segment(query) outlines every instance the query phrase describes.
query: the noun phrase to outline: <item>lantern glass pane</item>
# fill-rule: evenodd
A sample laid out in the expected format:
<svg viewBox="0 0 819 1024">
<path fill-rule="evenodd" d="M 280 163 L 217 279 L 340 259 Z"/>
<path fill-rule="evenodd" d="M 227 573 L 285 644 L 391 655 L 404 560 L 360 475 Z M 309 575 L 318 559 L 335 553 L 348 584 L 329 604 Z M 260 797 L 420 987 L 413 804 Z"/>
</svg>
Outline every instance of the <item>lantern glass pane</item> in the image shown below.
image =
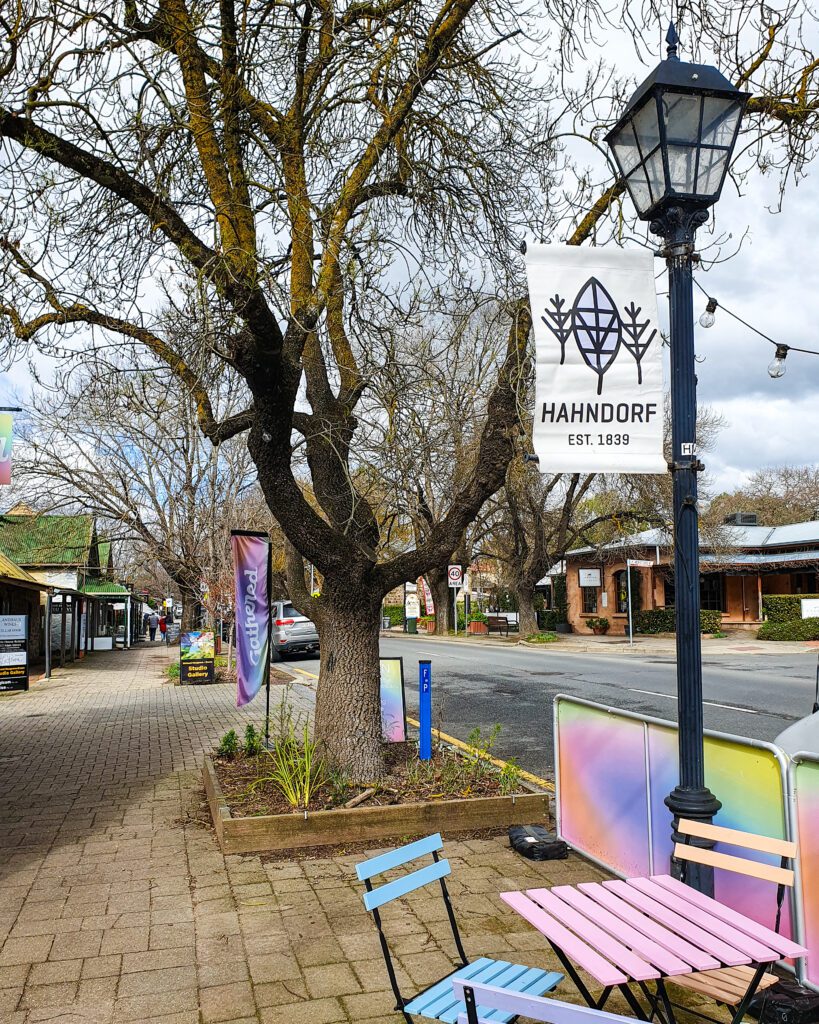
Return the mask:
<svg viewBox="0 0 819 1024">
<path fill-rule="evenodd" d="M 678 193 L 692 194 L 696 191 L 695 182 L 697 147 L 693 146 L 668 145 L 668 160 L 670 184 L 671 191 Z"/>
<path fill-rule="evenodd" d="M 666 136 L 669 143 L 695 143 L 699 140 L 700 130 L 700 117 L 702 97 L 695 95 L 671 92 L 663 92 L 662 99 L 663 118 L 665 126 Z"/>
<path fill-rule="evenodd" d="M 616 138 L 610 140 L 617 161 L 623 174 L 627 175 L 640 161 L 640 152 L 634 134 L 631 121 L 623 126 Z"/>
<path fill-rule="evenodd" d="M 737 129 L 742 109 L 739 103 L 729 98 L 721 97 L 706 97 L 704 103 L 702 133 L 702 144 L 709 145 L 731 147 Z"/>
<path fill-rule="evenodd" d="M 645 161 L 646 175 L 652 195 L 653 201 L 656 202 L 665 195 L 666 188 L 664 168 L 661 150 L 658 146 L 654 151 Z"/>
<path fill-rule="evenodd" d="M 660 143 L 660 136 L 657 104 L 654 95 L 633 115 L 632 123 L 644 159 Z"/>
<path fill-rule="evenodd" d="M 719 192 L 727 167 L 727 161 L 728 151 L 724 149 L 713 149 L 704 146 L 700 151 L 700 156 L 696 190 L 697 194 L 705 196 L 715 195 Z"/>
<path fill-rule="evenodd" d="M 643 166 L 639 166 L 625 179 L 626 185 L 636 208 L 639 214 L 646 212 L 653 204 L 651 193 L 647 183 Z"/>
</svg>

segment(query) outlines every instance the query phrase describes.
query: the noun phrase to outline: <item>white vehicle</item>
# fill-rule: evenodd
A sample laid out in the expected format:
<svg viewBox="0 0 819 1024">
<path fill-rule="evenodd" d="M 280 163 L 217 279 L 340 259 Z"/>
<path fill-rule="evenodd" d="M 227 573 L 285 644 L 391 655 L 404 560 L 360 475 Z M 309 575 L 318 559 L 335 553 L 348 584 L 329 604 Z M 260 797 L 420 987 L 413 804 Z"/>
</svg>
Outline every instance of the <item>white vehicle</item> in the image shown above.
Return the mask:
<svg viewBox="0 0 819 1024">
<path fill-rule="evenodd" d="M 288 601 L 278 601 L 271 604 L 272 626 L 272 639 L 271 660 L 277 661 L 287 654 L 319 651 L 319 638 L 316 626 L 310 619 L 303 615 Z"/>
</svg>

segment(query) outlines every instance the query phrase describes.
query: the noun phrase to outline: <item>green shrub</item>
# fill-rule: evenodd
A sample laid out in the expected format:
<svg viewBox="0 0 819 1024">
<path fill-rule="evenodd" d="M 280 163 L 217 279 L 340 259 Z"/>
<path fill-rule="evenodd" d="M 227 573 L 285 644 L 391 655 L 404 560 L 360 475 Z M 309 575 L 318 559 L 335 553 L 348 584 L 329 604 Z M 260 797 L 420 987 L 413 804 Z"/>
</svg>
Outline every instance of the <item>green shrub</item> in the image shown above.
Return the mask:
<svg viewBox="0 0 819 1024">
<path fill-rule="evenodd" d="M 598 630 L 605 633 L 611 627 L 608 618 L 604 617 L 592 616 L 586 620 L 586 623 L 589 628 L 593 630 Z"/>
<path fill-rule="evenodd" d="M 521 767 L 517 764 L 516 758 L 512 757 L 507 760 L 500 772 L 499 780 L 499 784 L 501 795 L 510 795 L 519 791 L 522 775 Z"/>
<path fill-rule="evenodd" d="M 567 621 L 568 611 L 566 577 L 564 573 L 563 575 L 555 576 L 552 584 L 553 590 L 554 610 L 557 617 L 557 622 L 562 623 Z"/>
<path fill-rule="evenodd" d="M 382 608 L 382 616 L 390 619 L 390 626 L 402 625 L 404 620 L 404 607 L 400 604 L 395 605 L 384 605 Z"/>
<path fill-rule="evenodd" d="M 310 738 L 307 724 L 305 724 L 299 739 L 292 728 L 287 736 L 277 738 L 269 755 L 271 759 L 271 774 L 250 784 L 249 792 L 268 781 L 277 787 L 292 808 L 306 809 L 317 792 L 328 780 L 327 766 L 318 753 L 317 744 Z"/>
<path fill-rule="evenodd" d="M 558 642 L 559 638 L 557 634 L 553 632 L 541 632 L 527 635 L 525 639 L 527 643 L 534 644 L 544 644 Z"/>
<path fill-rule="evenodd" d="M 488 623 L 488 618 L 483 612 L 477 611 L 470 612 L 469 621 L 475 622 Z"/>
<path fill-rule="evenodd" d="M 819 599 L 819 594 L 800 594 L 798 595 L 765 595 L 762 602 L 763 614 L 769 623 L 778 623 L 801 620 L 801 599 Z"/>
<path fill-rule="evenodd" d="M 243 748 L 246 755 L 250 757 L 259 755 L 263 749 L 263 735 L 252 723 L 248 723 L 245 730 L 245 735 Z"/>
<path fill-rule="evenodd" d="M 239 742 L 238 737 L 234 729 L 230 729 L 227 733 L 224 734 L 216 750 L 216 756 L 234 760 L 239 751 Z"/>
<path fill-rule="evenodd" d="M 558 623 L 565 620 L 560 619 L 557 611 L 553 609 L 551 610 L 544 610 L 540 612 L 538 617 L 540 626 L 543 631 L 552 631 L 556 630 Z"/>
<path fill-rule="evenodd" d="M 819 618 L 800 619 L 782 622 L 767 622 L 762 625 L 757 634 L 758 639 L 773 641 L 814 641 L 819 640 Z"/>
<path fill-rule="evenodd" d="M 644 634 L 673 633 L 676 628 L 676 617 L 674 608 L 644 610 L 637 613 L 634 619 L 634 626 L 635 632 Z M 717 610 L 701 610 L 700 615 L 701 633 L 716 633 L 721 631 L 722 613 Z"/>
<path fill-rule="evenodd" d="M 431 622 L 434 623 L 435 621 L 435 615 L 423 615 L 425 616 L 420 616 L 417 620 L 418 625 L 425 625 Z"/>
<path fill-rule="evenodd" d="M 180 676 L 180 667 L 179 662 L 175 661 L 167 665 L 165 670 L 169 679 L 178 680 Z"/>
</svg>

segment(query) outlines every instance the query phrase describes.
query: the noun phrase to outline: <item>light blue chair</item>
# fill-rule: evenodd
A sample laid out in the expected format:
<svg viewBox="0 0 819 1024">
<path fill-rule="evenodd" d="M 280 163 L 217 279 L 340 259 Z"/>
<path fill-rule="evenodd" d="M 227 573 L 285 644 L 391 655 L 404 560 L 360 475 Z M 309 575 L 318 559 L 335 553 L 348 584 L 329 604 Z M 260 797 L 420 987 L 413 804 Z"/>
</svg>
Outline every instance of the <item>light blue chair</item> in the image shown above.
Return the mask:
<svg viewBox="0 0 819 1024">
<path fill-rule="evenodd" d="M 448 861 L 437 856 L 443 845 L 439 833 L 365 861 L 356 867 L 357 877 L 365 883 L 364 905 L 373 915 L 393 992 L 397 1001 L 395 1009 L 403 1013 L 405 1020 L 410 1024 L 414 1015 L 453 1024 L 466 1009 L 463 999 L 453 989 L 453 981 L 468 981 L 474 984 L 489 984 L 500 990 L 534 996 L 553 990 L 563 978 L 562 974 L 483 957 L 469 962 L 464 952 L 445 877 L 451 873 Z M 401 994 L 379 910 L 384 905 L 422 887 L 437 882 L 440 887 L 461 965 L 448 975 L 409 1000 Z M 425 855 L 432 855 L 432 863 L 409 872 L 392 881 L 373 887 L 372 879 L 386 871 L 404 866 Z M 483 1019 L 494 1024 L 507 1024 L 516 1014 L 499 1008 L 483 1015 Z"/>
<path fill-rule="evenodd" d="M 556 999 L 545 999 L 526 993 L 514 992 L 497 987 L 493 984 L 489 985 L 469 981 L 455 980 L 453 984 L 454 993 L 465 1005 L 465 1010 L 459 1013 L 457 1024 L 485 1024 L 507 1018 L 496 1016 L 500 1011 L 509 1016 L 522 1016 L 544 1024 L 636 1024 L 635 1019 L 583 1006 L 566 1003 Z"/>
</svg>

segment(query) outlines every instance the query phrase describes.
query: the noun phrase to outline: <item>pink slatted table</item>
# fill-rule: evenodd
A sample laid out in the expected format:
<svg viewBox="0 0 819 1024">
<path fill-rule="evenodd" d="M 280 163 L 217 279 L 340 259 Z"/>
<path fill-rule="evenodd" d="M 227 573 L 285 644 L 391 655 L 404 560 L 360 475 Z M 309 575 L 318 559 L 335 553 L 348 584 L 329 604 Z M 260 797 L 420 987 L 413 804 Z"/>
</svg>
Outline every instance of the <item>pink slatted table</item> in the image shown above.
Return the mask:
<svg viewBox="0 0 819 1024">
<path fill-rule="evenodd" d="M 639 1019 L 650 1020 L 629 986 L 636 983 L 649 1001 L 652 1017 L 657 1011 L 671 1024 L 676 1020 L 663 982 L 675 976 L 750 965 L 753 970 L 746 994 L 736 1008 L 732 1024 L 741 1021 L 768 965 L 782 958 L 797 958 L 808 954 L 803 947 L 666 875 L 648 877 L 594 882 L 502 893 L 500 898 L 544 935 L 590 1007 L 602 1009 L 613 989 L 620 990 Z M 595 1000 L 577 972 L 575 965 L 593 977 L 604 987 L 601 997 Z M 648 982 L 655 982 L 656 994 L 649 991 Z"/>
</svg>

